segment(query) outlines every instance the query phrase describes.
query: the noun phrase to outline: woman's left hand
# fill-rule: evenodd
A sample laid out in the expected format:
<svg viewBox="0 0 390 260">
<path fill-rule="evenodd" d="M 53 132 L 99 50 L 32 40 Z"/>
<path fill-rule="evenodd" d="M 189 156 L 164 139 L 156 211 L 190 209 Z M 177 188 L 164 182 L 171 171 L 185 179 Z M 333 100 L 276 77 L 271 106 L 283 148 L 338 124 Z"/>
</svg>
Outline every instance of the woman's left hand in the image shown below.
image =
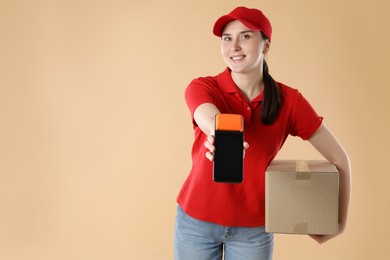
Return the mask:
<svg viewBox="0 0 390 260">
<path fill-rule="evenodd" d="M 333 238 L 337 236 L 338 235 L 309 235 L 312 239 L 316 241 L 317 243 L 322 244 Z"/>
<path fill-rule="evenodd" d="M 317 243 L 322 244 L 330 240 L 343 233 L 345 228 L 345 225 L 341 224 L 339 224 L 339 232 L 335 235 L 309 235 L 312 239 L 316 241 Z"/>
</svg>

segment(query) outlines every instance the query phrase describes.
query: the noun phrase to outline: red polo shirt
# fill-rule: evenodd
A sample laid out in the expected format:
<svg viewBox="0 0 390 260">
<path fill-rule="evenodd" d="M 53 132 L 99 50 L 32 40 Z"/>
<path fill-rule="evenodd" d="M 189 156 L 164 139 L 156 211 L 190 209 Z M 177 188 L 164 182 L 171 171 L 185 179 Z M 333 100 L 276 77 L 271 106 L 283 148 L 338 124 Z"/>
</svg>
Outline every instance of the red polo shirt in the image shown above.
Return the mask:
<svg viewBox="0 0 390 260">
<path fill-rule="evenodd" d="M 206 150 L 204 143 L 207 137 L 196 124 L 193 119 L 195 138 L 192 149 L 192 168 L 177 198 L 178 203 L 186 213 L 197 219 L 215 223 L 225 226 L 238 226 L 253 227 L 265 225 L 265 170 L 281 148 L 288 135 L 298 136 L 305 140 L 309 139 L 322 123 L 322 117 L 318 116 L 310 104 L 298 91 L 283 84 L 279 83 L 284 96 L 282 106 L 276 121 L 271 125 L 263 125 L 260 120 L 261 105 L 263 93 L 248 103 L 232 79 L 229 68 L 215 77 L 206 77 L 193 80 L 187 88 L 185 94 L 185 98 L 192 115 L 197 107 L 204 103 L 212 103 L 223 113 L 232 113 L 244 115 L 244 140 L 249 143 L 249 147 L 245 154 L 244 163 L 244 181 L 240 184 L 233 184 L 215 183 L 212 178 L 212 163 L 205 156 Z"/>
</svg>

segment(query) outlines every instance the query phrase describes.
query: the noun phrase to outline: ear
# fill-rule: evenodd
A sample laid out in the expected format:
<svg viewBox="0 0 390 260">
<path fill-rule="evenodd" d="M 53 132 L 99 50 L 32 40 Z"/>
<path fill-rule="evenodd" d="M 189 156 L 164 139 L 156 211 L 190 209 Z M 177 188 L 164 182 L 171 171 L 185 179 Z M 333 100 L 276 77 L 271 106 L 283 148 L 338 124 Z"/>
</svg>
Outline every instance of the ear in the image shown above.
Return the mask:
<svg viewBox="0 0 390 260">
<path fill-rule="evenodd" d="M 265 42 L 263 49 L 263 54 L 267 54 L 270 48 L 271 43 L 270 40 L 267 39 Z"/>
</svg>

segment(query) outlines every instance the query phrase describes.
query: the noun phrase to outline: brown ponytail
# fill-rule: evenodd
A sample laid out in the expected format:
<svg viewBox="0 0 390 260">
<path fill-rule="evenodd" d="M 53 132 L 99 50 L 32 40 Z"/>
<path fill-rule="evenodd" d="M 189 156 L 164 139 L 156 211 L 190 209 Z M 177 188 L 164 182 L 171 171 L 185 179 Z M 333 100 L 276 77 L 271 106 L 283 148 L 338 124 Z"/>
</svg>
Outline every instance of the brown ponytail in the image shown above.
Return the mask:
<svg viewBox="0 0 390 260">
<path fill-rule="evenodd" d="M 263 70 L 264 93 L 262 105 L 261 118 L 261 122 L 266 125 L 272 124 L 276 118 L 278 114 L 282 104 L 282 94 L 280 89 L 278 85 L 269 73 L 267 64 L 264 59 Z M 262 32 L 263 38 L 267 39 L 265 35 Z"/>
</svg>

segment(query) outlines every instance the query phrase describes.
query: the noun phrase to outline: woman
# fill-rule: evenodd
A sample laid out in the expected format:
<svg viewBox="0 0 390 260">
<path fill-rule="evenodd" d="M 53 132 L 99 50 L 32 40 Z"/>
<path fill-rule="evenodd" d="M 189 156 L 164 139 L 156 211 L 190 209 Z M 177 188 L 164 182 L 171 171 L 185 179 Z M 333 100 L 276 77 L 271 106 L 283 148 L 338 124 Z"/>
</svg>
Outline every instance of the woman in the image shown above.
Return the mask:
<svg viewBox="0 0 390 260">
<path fill-rule="evenodd" d="M 273 235 L 264 231 L 265 218 L 264 205 L 264 175 L 266 169 L 281 148 L 288 135 L 298 136 L 308 141 L 329 161 L 335 164 L 340 173 L 339 216 L 339 235 L 343 232 L 346 226 L 350 191 L 350 165 L 348 157 L 343 148 L 322 122 L 322 119 L 303 96 L 297 90 L 276 81 L 269 75 L 265 57 L 271 46 L 272 27 L 268 19 L 260 10 L 238 7 L 228 14 L 219 18 L 214 25 L 213 33 L 221 39 L 221 52 L 228 69 L 216 76 L 194 79 L 187 88 L 185 95 L 187 104 L 192 114 L 195 136 L 192 152 L 193 165 L 190 173 L 177 198 L 179 204 L 175 229 L 175 259 L 179 260 L 202 259 L 222 259 L 222 254 L 228 260 L 272 259 L 273 247 Z M 244 181 L 240 184 L 224 184 L 212 182 L 212 165 L 214 148 L 214 117 L 220 113 L 229 113 L 240 114 L 244 117 L 245 141 L 243 146 L 246 151 L 244 161 Z M 319 243 L 324 243 L 334 236 L 310 236 Z"/>
</svg>

